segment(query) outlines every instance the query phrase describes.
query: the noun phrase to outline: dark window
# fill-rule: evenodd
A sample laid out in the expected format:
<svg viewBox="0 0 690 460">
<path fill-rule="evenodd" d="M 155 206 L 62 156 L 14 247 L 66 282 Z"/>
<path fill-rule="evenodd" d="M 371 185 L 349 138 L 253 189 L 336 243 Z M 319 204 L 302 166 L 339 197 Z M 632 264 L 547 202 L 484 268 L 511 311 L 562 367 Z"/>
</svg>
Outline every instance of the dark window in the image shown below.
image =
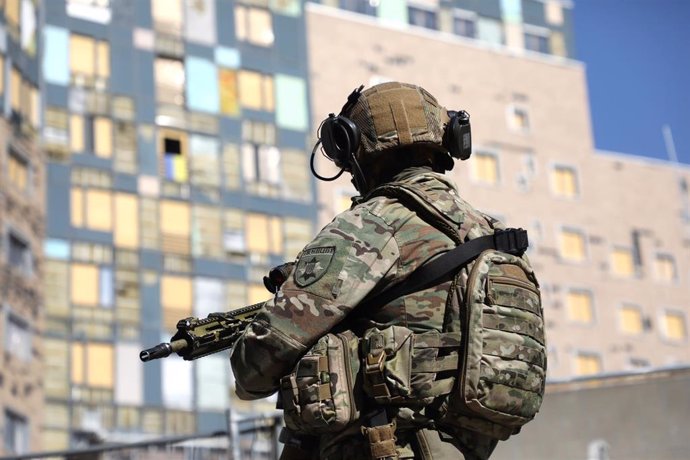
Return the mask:
<svg viewBox="0 0 690 460">
<path fill-rule="evenodd" d="M 165 154 L 168 155 L 174 154 L 175 155 L 181 155 L 181 143 L 179 139 L 164 138 L 164 144 Z"/>
<path fill-rule="evenodd" d="M 28 446 L 28 425 L 27 421 L 24 417 L 7 410 L 5 412 L 5 450 L 11 453 L 18 454 L 26 453 Z"/>
<path fill-rule="evenodd" d="M 547 36 L 543 35 L 529 33 L 525 33 L 524 36 L 525 44 L 525 48 L 528 50 L 534 51 L 542 53 L 549 53 L 549 49 Z"/>
<path fill-rule="evenodd" d="M 27 324 L 22 319 L 10 314 L 7 319 L 5 347 L 10 353 L 24 361 L 29 361 L 31 358 L 31 333 Z"/>
<path fill-rule="evenodd" d="M 437 15 L 435 11 L 425 9 L 421 8 L 412 7 L 408 7 L 409 22 L 410 24 L 435 30 L 437 29 Z"/>
<path fill-rule="evenodd" d="M 376 9 L 375 2 L 370 0 L 340 0 L 339 3 L 340 8 L 346 10 L 369 15 L 376 15 Z"/>
<path fill-rule="evenodd" d="M 31 262 L 32 264 L 31 253 L 28 244 L 22 239 L 10 232 L 9 237 L 9 261 L 10 265 L 19 269 L 26 274 L 31 274 Z"/>
<path fill-rule="evenodd" d="M 454 17 L 453 30 L 454 34 L 465 37 L 476 38 L 476 23 L 473 19 L 460 17 Z"/>
</svg>

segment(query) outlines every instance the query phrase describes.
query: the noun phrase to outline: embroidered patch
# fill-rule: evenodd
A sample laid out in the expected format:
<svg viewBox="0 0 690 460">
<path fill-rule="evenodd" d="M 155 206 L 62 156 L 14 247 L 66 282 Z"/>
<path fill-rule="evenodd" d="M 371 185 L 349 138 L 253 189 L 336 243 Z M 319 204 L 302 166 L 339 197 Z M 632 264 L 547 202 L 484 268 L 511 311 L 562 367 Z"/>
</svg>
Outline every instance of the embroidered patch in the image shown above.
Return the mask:
<svg viewBox="0 0 690 460">
<path fill-rule="evenodd" d="M 295 283 L 300 287 L 305 287 L 310 285 L 317 281 L 326 273 L 335 253 L 335 246 L 321 247 L 305 249 L 301 254 L 294 275 Z"/>
</svg>

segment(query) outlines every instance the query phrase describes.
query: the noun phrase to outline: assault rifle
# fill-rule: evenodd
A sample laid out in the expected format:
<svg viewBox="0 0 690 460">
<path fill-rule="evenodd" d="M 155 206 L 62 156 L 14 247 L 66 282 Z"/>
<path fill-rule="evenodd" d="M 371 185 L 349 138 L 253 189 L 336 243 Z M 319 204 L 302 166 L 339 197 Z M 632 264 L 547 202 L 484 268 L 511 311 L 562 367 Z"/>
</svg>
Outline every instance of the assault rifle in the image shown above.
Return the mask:
<svg viewBox="0 0 690 460">
<path fill-rule="evenodd" d="M 162 343 L 153 347 L 140 352 L 140 359 L 145 362 L 166 357 L 175 352 L 185 360 L 194 360 L 232 347 L 247 326 L 258 312 L 263 304 L 262 302 L 224 313 L 211 313 L 205 318 L 188 317 L 181 320 L 176 325 L 177 331 L 169 343 Z"/>
</svg>

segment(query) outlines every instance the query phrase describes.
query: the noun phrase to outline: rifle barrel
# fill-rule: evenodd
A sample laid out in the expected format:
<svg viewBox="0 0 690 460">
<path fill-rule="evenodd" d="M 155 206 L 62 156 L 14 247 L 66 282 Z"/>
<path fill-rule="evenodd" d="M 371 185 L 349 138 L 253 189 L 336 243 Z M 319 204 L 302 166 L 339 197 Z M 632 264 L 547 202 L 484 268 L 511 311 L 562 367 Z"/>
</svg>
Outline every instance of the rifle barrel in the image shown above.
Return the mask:
<svg viewBox="0 0 690 460">
<path fill-rule="evenodd" d="M 153 347 L 140 352 L 140 359 L 144 362 L 167 357 L 174 352 L 180 351 L 188 346 L 187 341 L 183 339 L 179 339 L 168 343 L 161 343 Z"/>
</svg>

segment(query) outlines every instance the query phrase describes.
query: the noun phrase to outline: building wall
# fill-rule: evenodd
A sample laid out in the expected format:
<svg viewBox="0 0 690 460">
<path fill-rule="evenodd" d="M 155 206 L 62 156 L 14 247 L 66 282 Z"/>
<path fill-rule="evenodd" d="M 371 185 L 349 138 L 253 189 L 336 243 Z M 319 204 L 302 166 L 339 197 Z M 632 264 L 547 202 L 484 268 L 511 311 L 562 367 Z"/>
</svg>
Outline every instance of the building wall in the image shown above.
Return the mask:
<svg viewBox="0 0 690 460">
<path fill-rule="evenodd" d="M 71 448 L 88 441 L 80 432 L 106 439 L 114 433 L 162 434 L 204 432 L 225 429 L 225 409 L 256 411 L 260 406 L 235 402 L 227 352 L 192 363 L 174 357 L 144 364 L 139 361 L 138 351 L 170 339 L 178 319 L 244 306 L 271 297 L 260 281 L 269 268 L 292 258 L 313 235 L 315 217 L 313 184 L 308 172 L 306 139 L 310 124 L 306 74 L 304 21 L 300 1 L 273 2 L 118 0 L 91 5 L 69 0 L 46 2 L 42 35 L 47 47 L 41 61 L 45 90 L 43 141 L 49 157 L 46 268 L 49 275 L 46 342 L 53 350 L 47 371 L 45 449 Z"/>
<path fill-rule="evenodd" d="M 590 373 L 616 372 L 637 367 L 659 366 L 689 362 L 688 318 L 690 314 L 688 220 L 680 214 L 688 202 L 689 168 L 594 151 L 584 66 L 545 55 L 516 56 L 508 50 L 494 49 L 418 28 L 394 26 L 371 17 L 310 4 L 307 17 L 313 116 L 316 128 L 321 120 L 341 107 L 350 91 L 360 84 L 370 85 L 387 79 L 417 83 L 427 89 L 449 109 L 464 109 L 471 113 L 474 155 L 468 162 L 457 162 L 450 176 L 456 181 L 463 197 L 478 208 L 505 221 L 510 226 L 527 228 L 531 242 L 529 254 L 541 281 L 550 353 L 549 376 L 553 379 Z M 319 183 L 320 223 L 326 223 L 345 206 L 354 189 L 345 177 L 333 183 Z M 564 238 L 564 230 L 575 230 L 580 254 L 570 254 Z M 657 256 L 663 256 L 676 275 L 665 281 L 657 267 Z M 488 177 L 479 170 L 485 158 L 493 158 L 495 177 Z M 337 170 L 322 157 L 317 163 L 323 176 Z M 570 171 L 566 187 L 557 178 L 556 169 Z M 629 306 L 634 312 L 623 318 L 623 306 Z M 614 249 L 625 250 L 614 259 Z M 516 110 L 525 116 L 517 121 Z"/>
<path fill-rule="evenodd" d="M 560 458 L 565 459 L 576 458 L 598 460 L 622 458 L 633 460 L 645 460 L 649 459 L 670 460 L 686 458 L 690 445 L 684 427 L 687 421 L 687 408 L 690 401 L 686 390 L 690 381 L 690 371 L 685 367 L 635 375 L 589 378 L 547 387 L 547 394 L 540 412 L 534 420 L 522 428 L 521 433 L 498 445 L 491 459 L 497 460 L 518 459 L 541 460 Z"/>
<path fill-rule="evenodd" d="M 45 158 L 38 145 L 37 138 L 40 99 L 38 87 L 36 24 L 38 20 L 38 11 L 32 3 L 23 4 L 4 1 L 0 13 L 0 355 L 2 362 L 0 369 L 0 430 L 3 440 L 0 444 L 0 455 L 9 455 L 27 452 L 33 446 L 40 446 L 40 429 L 43 419 L 43 374 L 46 352 L 41 336 L 44 325 L 43 292 L 43 240 L 45 229 Z"/>
</svg>

